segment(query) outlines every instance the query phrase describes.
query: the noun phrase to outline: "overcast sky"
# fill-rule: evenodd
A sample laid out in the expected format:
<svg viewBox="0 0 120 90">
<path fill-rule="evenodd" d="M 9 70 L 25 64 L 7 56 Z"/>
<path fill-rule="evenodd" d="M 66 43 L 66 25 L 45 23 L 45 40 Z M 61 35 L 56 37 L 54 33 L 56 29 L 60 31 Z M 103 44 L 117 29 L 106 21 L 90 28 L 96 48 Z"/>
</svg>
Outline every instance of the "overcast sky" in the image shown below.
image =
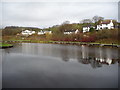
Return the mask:
<svg viewBox="0 0 120 90">
<path fill-rule="evenodd" d="M 0 15 L 0 22 L 2 19 L 2 27 L 9 26 L 21 26 L 32 27 L 36 27 L 43 28 L 48 27 L 59 24 L 67 20 L 71 22 L 72 23 L 77 23 L 83 19 L 87 19 L 87 18 L 91 19 L 92 17 L 96 15 L 104 17 L 106 19 L 113 19 L 118 20 L 118 1 L 120 0 L 95 0 L 84 0 L 84 3 L 83 0 L 25 0 L 27 1 L 23 0 L 3 0 L 0 5 L 0 13 L 1 11 L 2 15 Z"/>
</svg>

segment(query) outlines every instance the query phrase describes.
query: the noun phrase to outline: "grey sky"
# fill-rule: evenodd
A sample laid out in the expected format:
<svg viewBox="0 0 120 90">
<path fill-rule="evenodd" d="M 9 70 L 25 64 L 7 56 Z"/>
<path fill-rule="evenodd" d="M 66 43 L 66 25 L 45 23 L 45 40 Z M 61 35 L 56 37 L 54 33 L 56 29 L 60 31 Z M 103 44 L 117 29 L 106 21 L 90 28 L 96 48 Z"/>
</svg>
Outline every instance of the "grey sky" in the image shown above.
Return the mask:
<svg viewBox="0 0 120 90">
<path fill-rule="evenodd" d="M 44 0 L 33 0 L 19 1 L 11 0 L 11 2 L 7 0 L 3 0 L 5 1 L 2 1 L 2 6 L 0 3 L 0 7 L 2 7 L 2 9 L 0 9 L 0 10 L 2 14 L 2 18 L 0 15 L 0 19 L 2 19 L 2 27 L 9 26 L 22 26 L 33 27 L 37 27 L 41 28 L 48 27 L 55 25 L 60 24 L 64 21 L 68 20 L 69 21 L 72 23 L 78 23 L 80 20 L 90 18 L 90 20 L 93 16 L 97 15 L 102 16 L 106 19 L 114 19 L 118 20 L 118 0 L 104 0 L 100 2 L 95 2 L 95 0 L 86 0 L 83 2 L 80 1 L 82 0 L 65 0 L 67 1 L 63 0 L 50 0 L 52 1 L 47 0 L 43 1 Z"/>
</svg>

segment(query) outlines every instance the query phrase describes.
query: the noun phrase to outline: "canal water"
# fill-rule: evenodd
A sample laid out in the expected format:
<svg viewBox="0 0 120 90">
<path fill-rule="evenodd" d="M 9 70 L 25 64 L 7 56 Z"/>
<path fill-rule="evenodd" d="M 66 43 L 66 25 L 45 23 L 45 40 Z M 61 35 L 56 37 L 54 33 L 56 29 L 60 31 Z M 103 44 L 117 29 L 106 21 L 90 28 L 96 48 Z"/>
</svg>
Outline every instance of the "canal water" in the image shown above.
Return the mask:
<svg viewBox="0 0 120 90">
<path fill-rule="evenodd" d="M 114 48 L 93 47 L 84 46 L 84 45 L 80 46 L 72 45 L 49 44 L 29 43 L 22 43 L 16 45 L 12 48 L 4 49 L 2 49 L 2 88 L 117 88 L 118 86 L 118 67 L 119 69 L 118 60 L 120 59 L 118 55 L 118 49 Z"/>
</svg>

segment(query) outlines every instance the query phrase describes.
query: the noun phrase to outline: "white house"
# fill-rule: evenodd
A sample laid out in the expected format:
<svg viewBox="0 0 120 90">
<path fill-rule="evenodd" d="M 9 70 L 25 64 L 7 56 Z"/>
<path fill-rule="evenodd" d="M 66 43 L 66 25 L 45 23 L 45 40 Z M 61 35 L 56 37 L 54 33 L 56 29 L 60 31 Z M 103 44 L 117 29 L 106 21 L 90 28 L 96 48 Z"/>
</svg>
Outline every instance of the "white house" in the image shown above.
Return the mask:
<svg viewBox="0 0 120 90">
<path fill-rule="evenodd" d="M 38 35 L 42 35 L 46 33 L 45 32 L 41 30 L 42 31 L 38 32 Z"/>
<path fill-rule="evenodd" d="M 88 26 L 84 27 L 83 28 L 83 33 L 88 32 L 90 31 L 90 27 L 86 27 Z"/>
<path fill-rule="evenodd" d="M 30 35 L 35 34 L 35 31 L 25 30 L 20 33 L 23 35 Z"/>
<path fill-rule="evenodd" d="M 75 34 L 79 33 L 79 32 L 78 28 L 76 31 L 75 29 Z"/>
<path fill-rule="evenodd" d="M 98 25 L 97 26 L 96 30 L 107 29 L 114 29 L 114 27 L 113 20 L 110 20 L 106 21 L 100 21 L 102 22 Z"/>
<path fill-rule="evenodd" d="M 69 35 L 70 34 L 75 34 L 79 33 L 79 32 L 78 28 L 77 30 L 70 30 L 64 31 L 64 34 L 68 35 L 67 34 Z"/>
<path fill-rule="evenodd" d="M 44 31 L 45 34 L 52 34 L 52 31 Z"/>
<path fill-rule="evenodd" d="M 52 31 L 46 31 L 40 30 L 42 31 L 38 32 L 38 35 L 48 34 L 52 34 Z"/>
<path fill-rule="evenodd" d="M 88 26 L 83 26 L 83 33 L 88 32 L 89 32 L 91 28 L 95 29 L 95 27 L 91 25 L 86 25 Z"/>
<path fill-rule="evenodd" d="M 35 31 L 32 31 L 32 34 L 35 34 Z"/>
</svg>

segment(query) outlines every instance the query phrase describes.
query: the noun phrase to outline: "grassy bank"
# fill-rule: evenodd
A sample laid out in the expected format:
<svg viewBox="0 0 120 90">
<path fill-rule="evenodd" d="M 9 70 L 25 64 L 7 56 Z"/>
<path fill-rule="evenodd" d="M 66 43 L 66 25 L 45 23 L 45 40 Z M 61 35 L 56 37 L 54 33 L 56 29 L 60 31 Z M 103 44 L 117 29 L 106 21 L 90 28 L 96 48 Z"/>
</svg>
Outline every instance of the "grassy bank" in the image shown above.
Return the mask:
<svg viewBox="0 0 120 90">
<path fill-rule="evenodd" d="M 20 40 L 4 40 L 1 42 L 25 42 L 38 43 L 56 43 L 54 42 L 59 43 L 59 42 L 70 43 L 80 43 L 84 44 L 82 43 L 91 44 L 111 44 L 109 45 L 113 44 L 120 45 L 120 43 L 117 42 L 119 41 L 116 41 L 112 40 L 114 41 L 110 40 L 106 39 L 108 40 L 102 40 L 94 42 L 87 42 L 73 41 L 60 41 L 46 40 L 24 40 L 18 39 Z"/>
<path fill-rule="evenodd" d="M 14 46 L 12 44 L 2 43 L 0 43 L 0 48 L 8 48 Z"/>
<path fill-rule="evenodd" d="M 104 43 L 104 42 L 78 42 L 78 41 L 49 41 L 49 40 L 48 41 L 40 41 L 40 40 L 10 40 L 10 41 L 3 41 L 7 43 L 51 43 L 51 44 L 88 45 L 88 46 L 102 46 L 103 47 L 103 46 L 108 46 L 108 47 L 117 47 L 120 48 L 120 44 L 117 43 Z M 8 47 L 10 44 L 8 44 Z M 7 44 L 6 44 L 7 45 Z"/>
</svg>

